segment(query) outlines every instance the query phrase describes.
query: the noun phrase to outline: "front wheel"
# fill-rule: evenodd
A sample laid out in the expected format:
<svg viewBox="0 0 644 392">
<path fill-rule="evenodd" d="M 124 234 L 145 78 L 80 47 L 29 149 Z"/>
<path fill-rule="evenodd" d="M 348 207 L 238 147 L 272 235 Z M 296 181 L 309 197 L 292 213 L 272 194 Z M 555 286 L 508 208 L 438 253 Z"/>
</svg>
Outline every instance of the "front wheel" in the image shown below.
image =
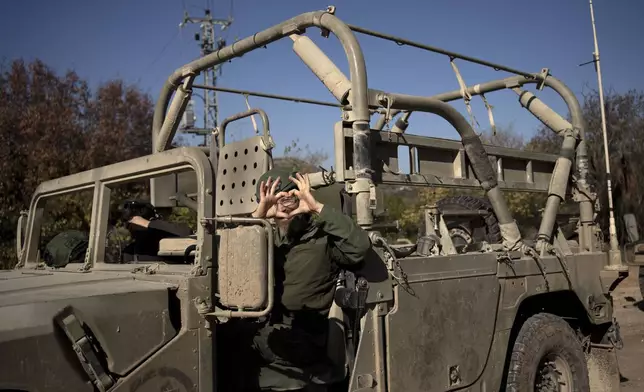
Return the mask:
<svg viewBox="0 0 644 392">
<path fill-rule="evenodd" d="M 529 318 L 522 326 L 517 337 L 512 350 L 507 381 L 507 391 L 516 392 L 526 391 L 545 392 L 589 392 L 589 382 L 587 364 L 581 343 L 572 328 L 562 318 L 546 313 L 539 313 Z"/>
</svg>

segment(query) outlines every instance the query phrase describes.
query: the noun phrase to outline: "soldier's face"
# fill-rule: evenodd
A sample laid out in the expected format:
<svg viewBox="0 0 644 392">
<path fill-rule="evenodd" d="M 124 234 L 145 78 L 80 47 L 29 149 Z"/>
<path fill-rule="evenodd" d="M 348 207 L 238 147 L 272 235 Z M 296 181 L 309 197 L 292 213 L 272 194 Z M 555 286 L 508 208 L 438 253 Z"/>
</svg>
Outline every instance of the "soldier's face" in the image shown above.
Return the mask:
<svg viewBox="0 0 644 392">
<path fill-rule="evenodd" d="M 279 214 L 283 213 L 287 215 L 298 208 L 299 204 L 299 199 L 295 196 L 287 196 L 278 200 L 277 205 L 277 210 Z"/>
</svg>

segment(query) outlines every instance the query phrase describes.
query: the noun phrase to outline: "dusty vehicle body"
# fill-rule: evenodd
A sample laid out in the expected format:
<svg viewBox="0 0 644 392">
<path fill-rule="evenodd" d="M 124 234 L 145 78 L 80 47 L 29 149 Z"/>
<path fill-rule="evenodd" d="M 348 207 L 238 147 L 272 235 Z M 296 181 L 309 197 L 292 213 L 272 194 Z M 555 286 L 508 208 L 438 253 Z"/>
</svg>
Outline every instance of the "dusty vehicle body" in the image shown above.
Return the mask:
<svg viewBox="0 0 644 392">
<path fill-rule="evenodd" d="M 168 80 L 157 104 L 153 126 L 154 154 L 41 183 L 34 195 L 19 245 L 20 261 L 15 270 L 3 274 L 0 283 L 0 388 L 30 391 L 170 391 L 242 390 L 238 376 L 245 371 L 230 360 L 243 342 L 229 341 L 227 333 L 238 323 L 254 321 L 270 314 L 275 302 L 271 222 L 247 217 L 254 208 L 254 182 L 272 163 L 268 115 L 258 108 L 226 120 L 214 133 L 218 141 L 207 150 L 195 147 L 168 149 L 199 72 L 282 38 L 291 37 L 295 51 L 337 98 L 343 119 L 334 126 L 336 171 L 310 174 L 317 187 L 343 182 L 359 224 L 370 232 L 374 250 L 357 275 L 365 285 L 345 286 L 352 293 L 362 293 L 352 310 L 335 303 L 329 322 L 336 327 L 329 336 L 330 355 L 340 374 L 325 386 L 354 391 L 448 391 L 549 390 L 548 381 L 583 390 L 590 383 L 592 392 L 620 390 L 615 348 L 620 341 L 613 314 L 610 292 L 625 274 L 620 256 L 600 251 L 594 214 L 594 200 L 586 179 L 588 163 L 580 105 L 569 88 L 546 72 L 526 73 L 344 24 L 331 10 L 305 13 L 179 68 Z M 377 185 L 483 187 L 503 237 L 500 243 L 480 243 L 475 250 L 458 252 L 444 223 L 449 212 L 428 205 L 423 244 L 390 246 L 379 233 L 373 219 L 381 207 Z M 195 210 L 200 224 L 194 237 L 162 244 L 160 252 L 183 254 L 188 243 L 196 245 L 193 265 L 104 263 L 109 198 L 113 185 L 150 178 L 155 206 L 185 205 Z M 373 35 L 517 74 L 512 77 L 430 97 L 397 94 L 369 89 L 364 59 L 354 32 Z M 515 90 L 523 106 L 563 137 L 561 156 L 525 152 L 482 144 L 465 117 L 445 102 L 504 89 Z M 37 253 L 44 203 L 48 197 L 93 188 L 92 223 L 85 264 L 54 270 L 40 267 Z M 502 193 L 502 189 L 549 192 L 537 241 L 533 245 L 522 240 Z M 429 112 L 448 120 L 462 137 L 461 142 L 407 134 L 411 112 Z M 349 79 L 303 34 L 313 26 L 338 37 L 350 64 Z M 571 194 L 579 206 L 578 243 L 565 242 L 556 223 L 558 205 Z M 225 143 L 225 126 L 231 121 L 258 113 L 263 119 L 264 133 L 239 142 Z M 523 88 L 530 83 L 554 89 L 567 103 L 572 119 L 570 124 Z M 553 335 L 569 337 L 563 344 L 583 360 L 557 356 L 546 343 Z M 410 145 L 411 174 L 398 174 L 398 145 Z M 384 123 L 398 113 L 404 114 L 392 131 L 382 131 Z M 372 129 L 369 122 L 373 114 L 382 116 Z"/>
</svg>

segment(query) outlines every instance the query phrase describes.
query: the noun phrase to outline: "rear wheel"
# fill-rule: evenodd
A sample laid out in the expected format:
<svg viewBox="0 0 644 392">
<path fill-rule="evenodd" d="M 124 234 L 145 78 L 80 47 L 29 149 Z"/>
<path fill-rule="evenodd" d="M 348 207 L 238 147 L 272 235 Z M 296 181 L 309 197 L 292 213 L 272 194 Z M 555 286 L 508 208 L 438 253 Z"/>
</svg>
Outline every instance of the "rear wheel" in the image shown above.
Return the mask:
<svg viewBox="0 0 644 392">
<path fill-rule="evenodd" d="M 472 243 L 485 241 L 489 243 L 500 243 L 502 240 L 499 223 L 488 200 L 480 197 L 468 196 L 459 196 L 449 197 L 439 200 L 437 203 L 438 208 L 442 210 L 464 210 L 473 211 L 482 210 L 487 212 L 480 217 L 455 217 L 447 216 L 444 218 L 452 239 L 456 248 L 460 249 Z"/>
<path fill-rule="evenodd" d="M 525 391 L 546 392 L 584 392 L 589 391 L 588 371 L 584 353 L 581 343 L 572 328 L 562 318 L 546 313 L 539 313 L 529 318 L 522 326 L 517 337 L 512 350 L 507 381 L 507 391 L 516 392 Z"/>
</svg>

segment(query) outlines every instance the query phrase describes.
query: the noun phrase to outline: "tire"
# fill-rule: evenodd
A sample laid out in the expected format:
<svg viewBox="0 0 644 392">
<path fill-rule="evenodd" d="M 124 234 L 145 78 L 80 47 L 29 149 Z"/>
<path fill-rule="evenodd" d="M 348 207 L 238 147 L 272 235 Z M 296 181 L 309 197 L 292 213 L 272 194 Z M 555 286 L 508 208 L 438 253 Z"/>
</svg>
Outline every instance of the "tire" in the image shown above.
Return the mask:
<svg viewBox="0 0 644 392">
<path fill-rule="evenodd" d="M 533 391 L 538 392 L 554 391 L 579 392 L 586 392 L 590 391 L 587 364 L 581 343 L 572 328 L 562 318 L 546 313 L 539 313 L 529 318 L 521 327 L 512 350 L 508 373 L 506 391 L 513 392 Z M 556 383 L 560 384 L 562 389 L 551 388 Z"/>
<path fill-rule="evenodd" d="M 457 219 L 446 217 L 445 220 L 447 226 L 454 241 L 471 243 L 484 241 L 494 244 L 502 242 L 502 238 L 499 224 L 497 219 L 488 200 L 484 198 L 463 195 L 445 198 L 438 201 L 437 205 L 439 209 L 454 209 L 481 210 L 486 210 L 488 213 L 480 218 L 472 218 L 467 223 L 465 218 Z M 477 220 L 481 222 L 483 230 L 474 230 Z"/>
</svg>

